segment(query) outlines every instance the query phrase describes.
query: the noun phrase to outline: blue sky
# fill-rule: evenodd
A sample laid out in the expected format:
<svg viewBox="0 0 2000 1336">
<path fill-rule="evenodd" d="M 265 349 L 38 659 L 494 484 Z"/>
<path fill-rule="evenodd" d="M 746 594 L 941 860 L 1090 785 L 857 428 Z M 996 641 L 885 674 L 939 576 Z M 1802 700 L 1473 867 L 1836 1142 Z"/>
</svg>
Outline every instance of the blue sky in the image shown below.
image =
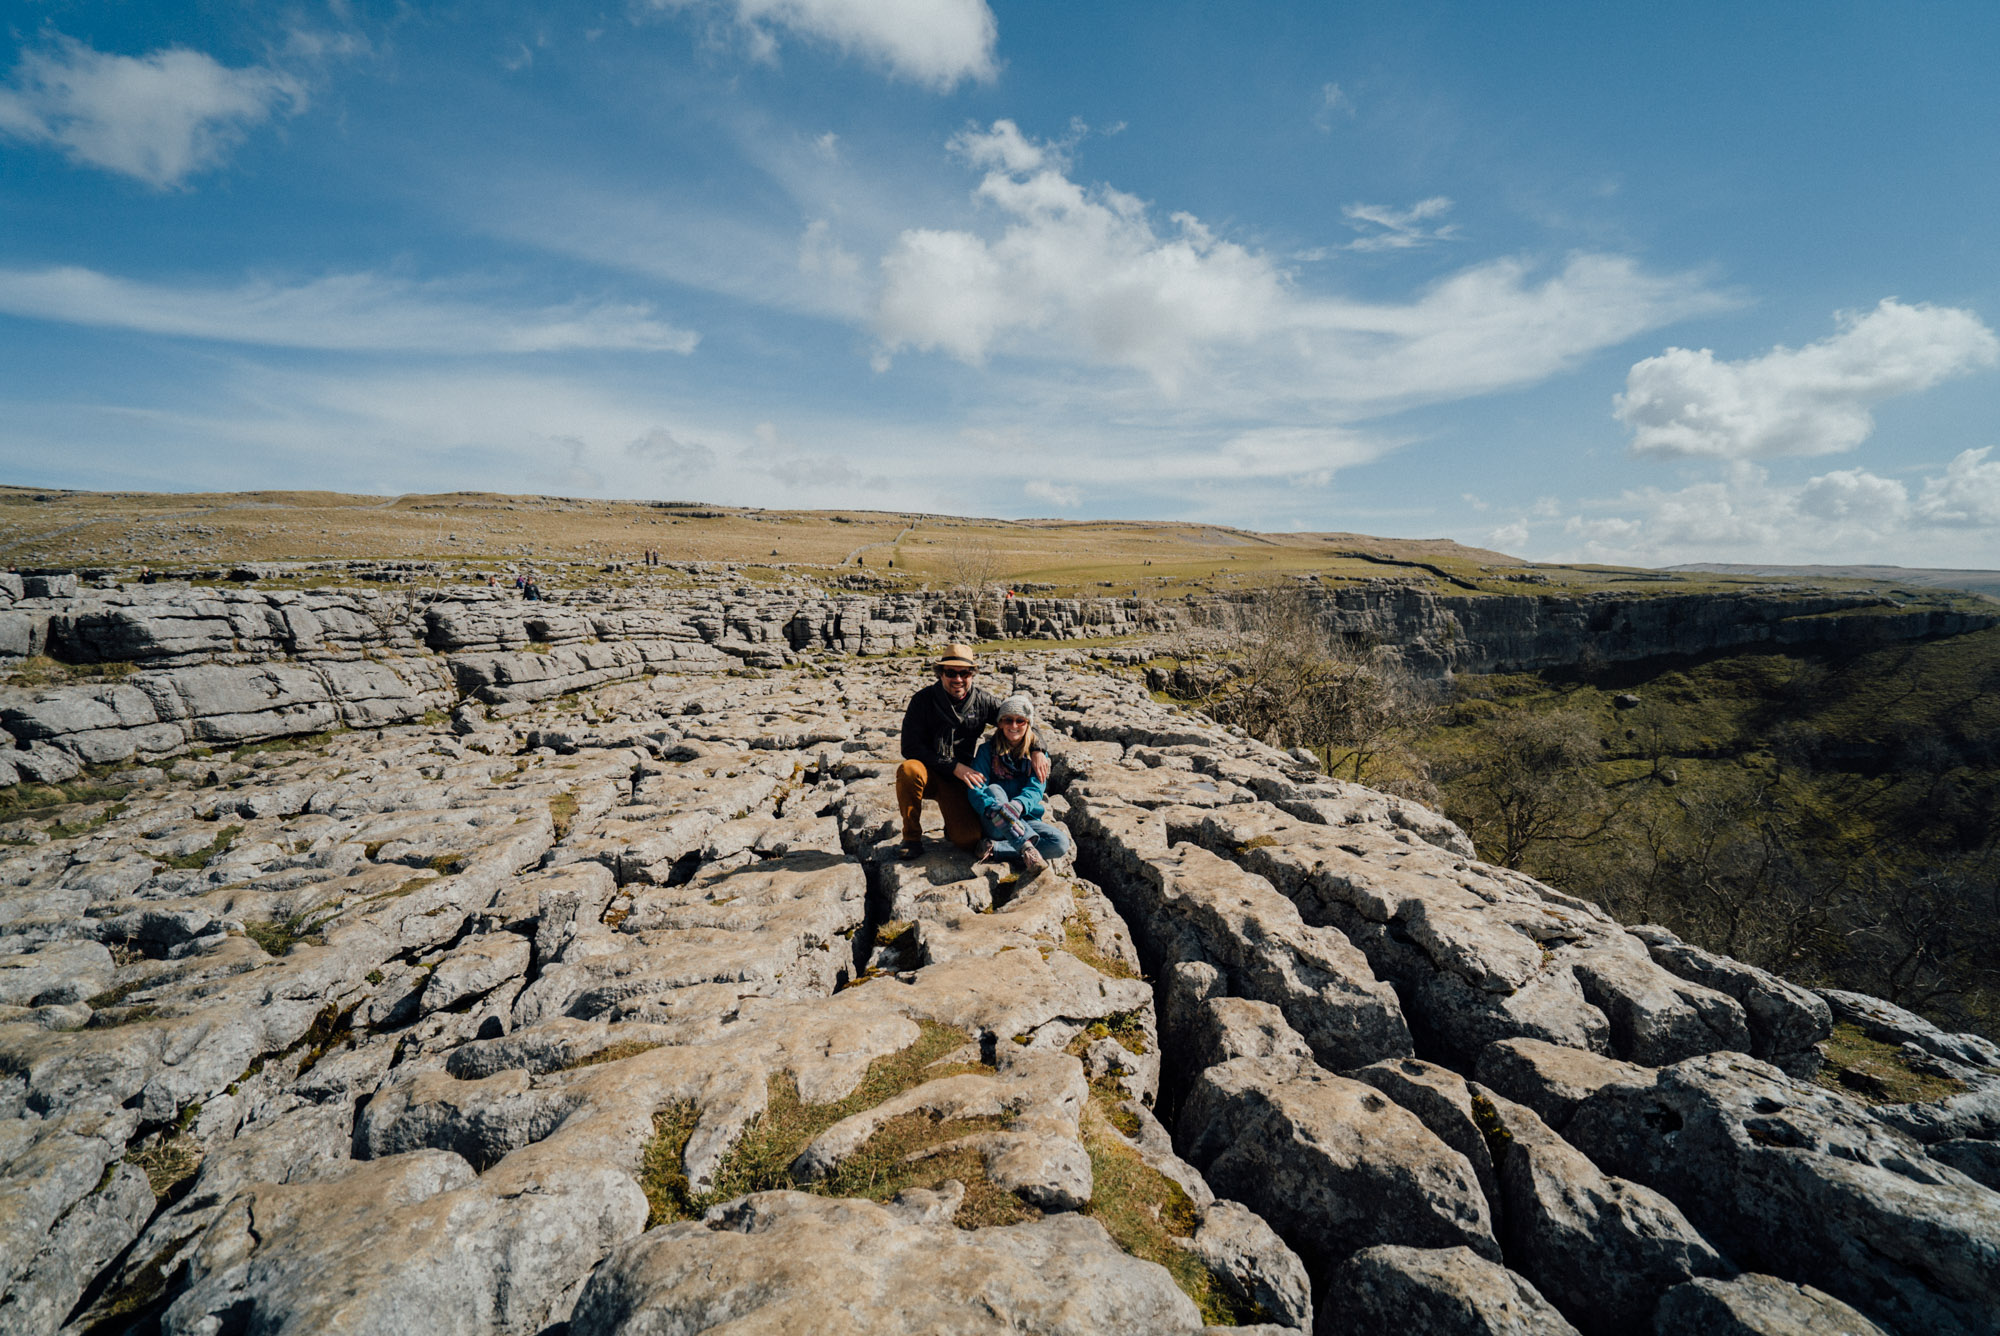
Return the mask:
<svg viewBox="0 0 2000 1336">
<path fill-rule="evenodd" d="M 0 51 L 0 478 L 29 485 L 124 489 L 496 490 L 985 514 L 1188 518 L 1257 527 L 1447 537 L 1548 559 L 1836 561 L 2000 567 L 1999 8 L 1996 4 L 1017 4 L 986 0 L 631 0 L 630 4 L 11 3 Z"/>
</svg>

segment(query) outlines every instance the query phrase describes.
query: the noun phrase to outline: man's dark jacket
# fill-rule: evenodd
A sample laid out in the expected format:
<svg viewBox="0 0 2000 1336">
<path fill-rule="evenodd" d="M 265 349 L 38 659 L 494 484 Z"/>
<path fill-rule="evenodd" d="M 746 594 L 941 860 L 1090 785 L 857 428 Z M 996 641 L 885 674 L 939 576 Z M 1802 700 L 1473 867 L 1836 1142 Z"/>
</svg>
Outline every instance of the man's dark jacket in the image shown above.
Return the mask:
<svg viewBox="0 0 2000 1336">
<path fill-rule="evenodd" d="M 962 701 L 954 701 L 938 682 L 917 691 L 907 707 L 901 731 L 901 753 L 903 758 L 922 762 L 934 776 L 949 775 L 957 762 L 970 765 L 984 730 L 996 721 L 1000 698 L 975 685 Z"/>
</svg>

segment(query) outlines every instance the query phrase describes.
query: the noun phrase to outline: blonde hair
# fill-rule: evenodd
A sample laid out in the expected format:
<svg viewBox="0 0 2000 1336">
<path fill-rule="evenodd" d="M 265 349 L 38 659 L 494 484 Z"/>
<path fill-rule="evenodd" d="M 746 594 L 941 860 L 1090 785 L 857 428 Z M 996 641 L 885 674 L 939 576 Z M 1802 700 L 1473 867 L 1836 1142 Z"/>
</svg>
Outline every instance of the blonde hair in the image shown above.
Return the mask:
<svg viewBox="0 0 2000 1336">
<path fill-rule="evenodd" d="M 1005 733 L 999 727 L 1000 721 L 996 721 L 994 743 L 995 752 L 1016 759 L 1024 758 L 1032 751 L 1036 740 L 1034 727 L 1031 720 L 1024 732 L 1020 745 L 1016 747 L 1008 741 Z M 1023 717 L 1009 715 L 1003 717 Z"/>
</svg>

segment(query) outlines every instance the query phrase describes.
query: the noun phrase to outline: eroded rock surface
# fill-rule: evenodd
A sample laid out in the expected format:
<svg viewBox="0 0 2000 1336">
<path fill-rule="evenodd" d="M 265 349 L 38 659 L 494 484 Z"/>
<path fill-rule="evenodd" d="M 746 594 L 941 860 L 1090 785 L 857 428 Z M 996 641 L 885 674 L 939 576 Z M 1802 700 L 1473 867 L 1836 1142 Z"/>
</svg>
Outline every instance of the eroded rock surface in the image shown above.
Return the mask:
<svg viewBox="0 0 2000 1336">
<path fill-rule="evenodd" d="M 1464 834 L 1432 812 L 1315 775 L 1297 759 L 1152 701 L 1137 681 L 1066 654 L 995 655 L 991 676 L 1038 699 L 1057 765 L 1050 810 L 1077 838 L 1076 859 L 1032 876 L 943 847 L 901 863 L 892 787 L 901 705 L 923 680 L 918 659 L 858 663 L 841 652 L 905 647 L 942 612 L 878 600 L 809 607 L 774 595 L 666 609 L 220 597 L 183 615 L 135 598 L 47 631 L 146 664 L 121 680 L 7 704 L 8 765 L 118 786 L 0 845 L 0 1325 L 10 1331 L 331 1332 L 507 1332 L 828 1331 L 1195 1332 L 1229 1323 L 1274 1331 L 1607 1332 L 1727 1320 L 1754 1331 L 1851 1312 L 1887 1332 L 1992 1332 L 1999 1223 L 1990 1049 L 1867 999 L 1810 993 L 1476 860 Z M 1944 1101 L 1874 1109 L 1804 1081 L 1831 1016 L 1946 1063 L 1965 1087 Z"/>
</svg>

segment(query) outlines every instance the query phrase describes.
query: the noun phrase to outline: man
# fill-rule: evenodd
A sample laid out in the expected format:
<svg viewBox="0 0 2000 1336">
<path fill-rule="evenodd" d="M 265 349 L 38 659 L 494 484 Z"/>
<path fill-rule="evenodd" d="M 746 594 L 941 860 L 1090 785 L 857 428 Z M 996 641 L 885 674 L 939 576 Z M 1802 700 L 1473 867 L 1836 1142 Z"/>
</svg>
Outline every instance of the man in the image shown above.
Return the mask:
<svg viewBox="0 0 2000 1336">
<path fill-rule="evenodd" d="M 907 708 L 901 733 L 902 762 L 896 775 L 897 799 L 904 830 L 899 856 L 911 860 L 923 853 L 921 818 L 924 799 L 935 801 L 943 817 L 946 839 L 960 848 L 972 849 L 984 840 L 984 830 L 970 803 L 966 785 L 982 782 L 971 763 L 983 731 L 997 719 L 1000 702 L 993 694 L 973 685 L 978 672 L 974 651 L 967 645 L 953 642 L 935 664 L 936 682 L 916 692 Z M 1049 755 L 1037 745 L 1031 759 L 1036 777 L 1045 782 L 1049 771 Z"/>
</svg>

